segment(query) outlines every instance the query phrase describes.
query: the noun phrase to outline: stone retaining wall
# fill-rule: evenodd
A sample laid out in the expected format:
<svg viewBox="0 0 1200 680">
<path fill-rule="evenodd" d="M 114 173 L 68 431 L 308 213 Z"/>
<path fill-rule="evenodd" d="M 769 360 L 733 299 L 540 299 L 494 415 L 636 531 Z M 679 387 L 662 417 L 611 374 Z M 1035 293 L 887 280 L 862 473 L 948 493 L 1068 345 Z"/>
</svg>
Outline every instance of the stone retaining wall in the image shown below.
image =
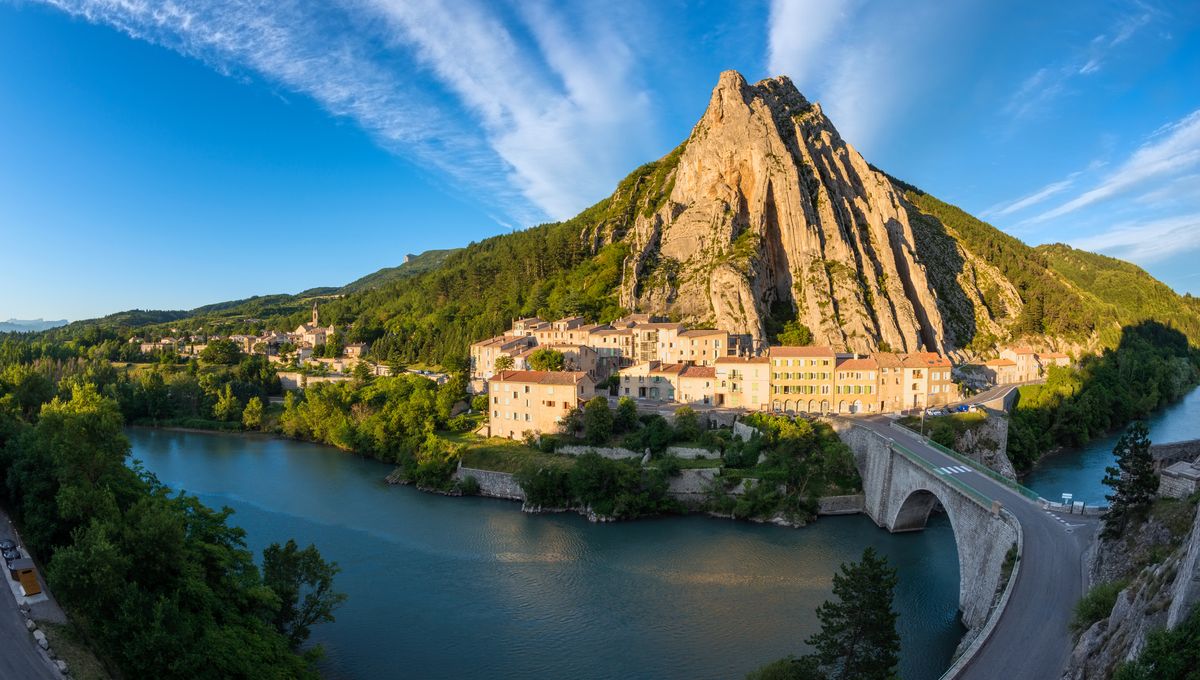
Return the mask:
<svg viewBox="0 0 1200 680">
<path fill-rule="evenodd" d="M 865 498 L 863 494 L 852 494 L 854 495 L 831 496 L 823 497 L 819 499 L 818 515 L 835 515 L 858 514 L 865 512 Z"/>
<path fill-rule="evenodd" d="M 508 473 L 470 468 L 460 466 L 453 476 L 457 480 L 462 480 L 472 476 L 479 483 L 479 495 L 489 497 L 521 501 L 525 501 L 525 494 L 512 473 Z"/>
<path fill-rule="evenodd" d="M 1151 455 L 1154 460 L 1155 470 L 1157 473 L 1176 462 L 1185 461 L 1190 462 L 1200 458 L 1200 439 L 1151 445 L 1150 450 Z"/>
<path fill-rule="evenodd" d="M 604 458 L 612 460 L 631 458 L 642 458 L 644 454 L 627 449 L 618 447 L 603 447 L 576 445 L 568 445 L 566 446 L 560 446 L 555 449 L 556 453 L 574 456 L 580 456 L 589 453 L 594 453 Z"/>
</svg>

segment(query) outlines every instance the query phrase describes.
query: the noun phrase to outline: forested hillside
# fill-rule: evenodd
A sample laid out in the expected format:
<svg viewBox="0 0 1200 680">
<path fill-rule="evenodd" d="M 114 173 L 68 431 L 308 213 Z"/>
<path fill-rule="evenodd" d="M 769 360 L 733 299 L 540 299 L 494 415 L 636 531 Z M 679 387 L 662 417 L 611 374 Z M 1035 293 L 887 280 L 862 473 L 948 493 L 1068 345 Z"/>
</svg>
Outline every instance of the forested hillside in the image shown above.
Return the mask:
<svg viewBox="0 0 1200 680">
<path fill-rule="evenodd" d="M 1178 295 L 1134 265 L 1058 245 L 1033 248 L 958 208 L 869 166 L 837 133 L 818 105 L 806 101 L 785 77 L 749 85 L 736 73 L 726 72 L 715 89 L 707 111 L 687 139 L 665 157 L 636 169 L 605 199 L 571 219 L 489 238 L 461 249 L 427 252 L 398 267 L 381 270 L 341 289 L 314 289 L 299 295 L 264 296 L 182 312 L 129 312 L 48 332 L 47 340 L 87 338 L 90 346 L 139 334 L 156 336 L 200 330 L 219 333 L 289 330 L 308 318 L 314 301 L 320 304 L 321 321 L 346 328 L 345 342 L 368 342 L 376 360 L 460 366 L 470 342 L 502 332 L 515 317 L 580 315 L 602 323 L 630 311 L 660 312 L 694 325 L 715 325 L 771 342 L 784 323 L 805 327 L 815 342 L 852 350 L 933 348 L 954 354 L 959 361 L 994 356 L 997 346 L 1017 342 L 1078 352 L 1118 346 L 1125 327 L 1150 319 L 1181 330 L 1193 345 L 1200 343 L 1200 300 Z"/>
</svg>

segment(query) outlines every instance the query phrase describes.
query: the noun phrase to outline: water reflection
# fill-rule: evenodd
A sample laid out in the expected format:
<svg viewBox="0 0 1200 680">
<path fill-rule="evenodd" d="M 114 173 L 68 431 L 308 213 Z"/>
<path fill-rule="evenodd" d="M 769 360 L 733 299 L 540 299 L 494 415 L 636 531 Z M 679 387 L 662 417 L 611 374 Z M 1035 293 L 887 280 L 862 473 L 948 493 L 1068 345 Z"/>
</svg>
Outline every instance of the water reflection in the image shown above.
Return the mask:
<svg viewBox="0 0 1200 680">
<path fill-rule="evenodd" d="M 825 518 L 802 531 L 693 517 L 594 525 L 574 514 L 529 516 L 503 500 L 440 497 L 382 483 L 388 467 L 313 444 L 270 439 L 131 429 L 134 455 L 171 487 L 186 489 L 212 506 L 231 505 L 252 549 L 291 537 L 317 546 L 343 567 L 337 585 L 351 596 L 333 624 L 316 628 L 313 637 L 328 649 L 322 669 L 329 677 L 522 678 L 739 677 L 764 662 L 803 650 L 802 640 L 817 630 L 814 607 L 830 596 L 832 574 L 842 562 L 857 559 L 868 544 L 886 555 L 901 570 L 897 598 L 903 641 L 902 676 L 908 679 L 938 678 L 963 632 L 957 620 L 957 556 L 948 520 L 937 515 L 925 532 L 892 536 L 861 516 Z"/>
</svg>

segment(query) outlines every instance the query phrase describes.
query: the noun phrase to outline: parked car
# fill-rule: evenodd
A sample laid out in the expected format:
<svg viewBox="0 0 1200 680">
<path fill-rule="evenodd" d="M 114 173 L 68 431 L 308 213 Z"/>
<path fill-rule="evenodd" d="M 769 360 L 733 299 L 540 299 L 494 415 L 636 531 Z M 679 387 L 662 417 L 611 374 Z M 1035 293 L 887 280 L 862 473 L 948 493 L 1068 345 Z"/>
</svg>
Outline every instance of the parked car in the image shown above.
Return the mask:
<svg viewBox="0 0 1200 680">
<path fill-rule="evenodd" d="M 961 404 L 954 408 L 954 412 L 961 413 L 965 413 L 969 411 L 969 406 L 965 404 Z"/>
<path fill-rule="evenodd" d="M 0 539 L 0 550 L 5 551 L 10 550 L 16 548 L 16 543 L 9 539 Z"/>
<path fill-rule="evenodd" d="M 6 563 L 10 563 L 14 560 L 22 558 L 23 556 L 17 548 L 13 546 L 13 548 L 3 550 L 2 555 Z"/>
</svg>

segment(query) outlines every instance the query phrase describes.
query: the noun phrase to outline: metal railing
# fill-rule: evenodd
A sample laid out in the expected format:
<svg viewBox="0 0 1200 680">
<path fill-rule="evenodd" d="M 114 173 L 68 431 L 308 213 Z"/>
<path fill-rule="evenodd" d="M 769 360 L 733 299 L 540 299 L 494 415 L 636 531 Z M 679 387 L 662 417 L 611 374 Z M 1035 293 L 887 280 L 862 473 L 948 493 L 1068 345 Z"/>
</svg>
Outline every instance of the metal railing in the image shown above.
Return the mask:
<svg viewBox="0 0 1200 680">
<path fill-rule="evenodd" d="M 1008 487 L 1031 501 L 1037 501 L 1042 500 L 1041 496 L 1036 492 L 976 461 L 954 450 L 944 446 L 928 437 L 897 422 L 892 421 L 891 426 L 906 432 L 920 439 L 933 448 L 959 461 L 975 470 Z"/>
</svg>

